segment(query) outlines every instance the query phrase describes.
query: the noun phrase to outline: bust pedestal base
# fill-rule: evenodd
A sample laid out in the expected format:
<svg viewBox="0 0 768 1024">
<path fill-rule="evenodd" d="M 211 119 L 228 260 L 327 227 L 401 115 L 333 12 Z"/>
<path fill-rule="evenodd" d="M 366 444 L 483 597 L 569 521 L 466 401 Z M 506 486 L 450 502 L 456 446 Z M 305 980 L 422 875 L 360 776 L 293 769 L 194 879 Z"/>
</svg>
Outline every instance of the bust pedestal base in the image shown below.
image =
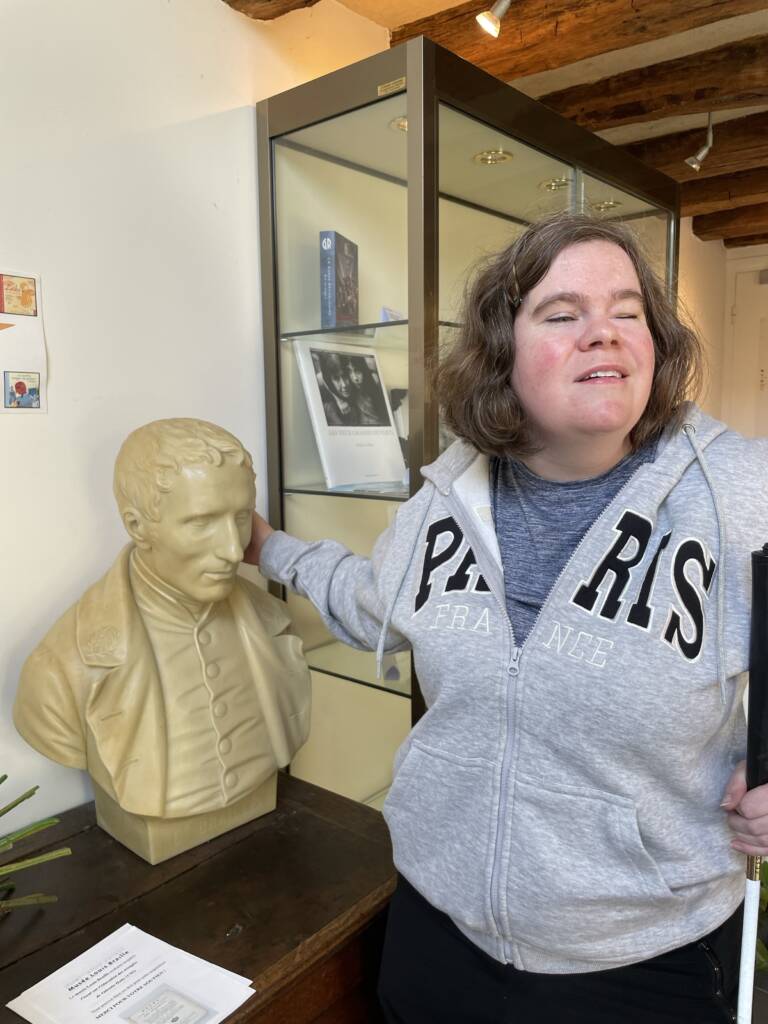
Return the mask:
<svg viewBox="0 0 768 1024">
<path fill-rule="evenodd" d="M 186 817 L 166 818 L 142 816 L 126 811 L 94 783 L 94 791 L 97 822 L 101 828 L 137 855 L 152 865 L 157 864 L 216 837 L 234 828 L 274 810 L 276 806 L 277 772 L 257 789 L 231 806 L 214 811 Z"/>
</svg>

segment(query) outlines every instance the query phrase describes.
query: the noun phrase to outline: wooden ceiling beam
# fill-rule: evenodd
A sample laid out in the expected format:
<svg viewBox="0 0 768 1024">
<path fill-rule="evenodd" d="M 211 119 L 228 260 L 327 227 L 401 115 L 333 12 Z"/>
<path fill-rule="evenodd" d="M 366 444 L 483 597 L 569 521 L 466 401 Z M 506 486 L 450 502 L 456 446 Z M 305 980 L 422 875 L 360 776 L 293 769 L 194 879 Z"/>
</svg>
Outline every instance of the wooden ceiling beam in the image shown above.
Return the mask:
<svg viewBox="0 0 768 1024">
<path fill-rule="evenodd" d="M 646 140 L 625 146 L 625 150 L 650 166 L 654 167 L 678 181 L 686 181 L 734 173 L 768 165 L 768 112 L 714 124 L 714 145 L 697 173 L 685 163 L 685 159 L 695 153 L 705 142 L 706 130 L 702 128 Z"/>
<path fill-rule="evenodd" d="M 702 240 L 710 240 L 752 236 L 768 233 L 768 203 L 694 217 L 692 223 L 693 233 Z"/>
<path fill-rule="evenodd" d="M 319 0 L 223 0 L 235 10 L 257 20 L 272 20 L 292 11 L 314 5 Z"/>
<path fill-rule="evenodd" d="M 765 0 L 609 0 L 517 0 L 503 20 L 500 35 L 495 40 L 481 29 L 474 16 L 491 6 L 490 0 L 472 0 L 466 3 L 404 25 L 392 31 L 392 46 L 414 37 L 424 35 L 505 81 L 566 65 L 589 57 L 658 39 L 725 19 L 765 9 Z"/>
<path fill-rule="evenodd" d="M 681 187 L 681 216 L 692 216 L 717 212 L 753 204 L 768 202 L 768 166 L 727 175 L 684 182 Z"/>
<path fill-rule="evenodd" d="M 745 246 L 763 245 L 768 244 L 768 233 L 764 234 L 724 239 L 724 244 L 726 248 L 733 248 Z"/>
<path fill-rule="evenodd" d="M 608 77 L 596 82 L 580 85 L 541 96 L 540 101 L 564 116 L 593 131 L 687 114 L 757 105 L 768 102 L 768 36 L 761 36 Z"/>
</svg>

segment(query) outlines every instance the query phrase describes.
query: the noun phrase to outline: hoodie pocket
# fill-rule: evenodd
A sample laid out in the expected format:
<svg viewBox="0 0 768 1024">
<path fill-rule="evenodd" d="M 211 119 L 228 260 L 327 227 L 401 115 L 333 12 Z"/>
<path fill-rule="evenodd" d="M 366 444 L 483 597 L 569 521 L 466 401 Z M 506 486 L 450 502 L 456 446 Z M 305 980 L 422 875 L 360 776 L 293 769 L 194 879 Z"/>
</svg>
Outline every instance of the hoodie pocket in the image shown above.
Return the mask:
<svg viewBox="0 0 768 1024">
<path fill-rule="evenodd" d="M 481 759 L 462 758 L 429 749 L 414 741 L 395 777 L 383 810 L 391 834 L 395 864 L 408 880 L 438 908 L 473 929 L 488 930 L 493 928 L 489 903 L 491 860 L 490 853 L 490 829 L 493 792 L 493 765 Z"/>
<path fill-rule="evenodd" d="M 536 946 L 549 948 L 580 958 L 618 959 L 630 952 L 638 956 L 657 946 L 668 919 L 679 910 L 679 899 L 670 889 L 642 840 L 633 801 L 613 794 L 566 789 L 554 790 L 518 781 L 511 824 L 509 882 L 507 910 L 511 934 Z"/>
</svg>

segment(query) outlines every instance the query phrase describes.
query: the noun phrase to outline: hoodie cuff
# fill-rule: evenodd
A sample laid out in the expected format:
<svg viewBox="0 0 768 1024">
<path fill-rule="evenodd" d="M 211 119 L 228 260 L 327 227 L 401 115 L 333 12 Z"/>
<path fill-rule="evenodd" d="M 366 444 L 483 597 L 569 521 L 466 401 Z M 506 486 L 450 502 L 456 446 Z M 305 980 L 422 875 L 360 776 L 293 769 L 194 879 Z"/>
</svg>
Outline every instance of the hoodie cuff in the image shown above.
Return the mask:
<svg viewBox="0 0 768 1024">
<path fill-rule="evenodd" d="M 264 543 L 261 550 L 259 568 L 262 575 L 269 579 L 282 584 L 290 584 L 293 573 L 291 568 L 294 562 L 310 545 L 282 531 L 274 531 Z"/>
</svg>

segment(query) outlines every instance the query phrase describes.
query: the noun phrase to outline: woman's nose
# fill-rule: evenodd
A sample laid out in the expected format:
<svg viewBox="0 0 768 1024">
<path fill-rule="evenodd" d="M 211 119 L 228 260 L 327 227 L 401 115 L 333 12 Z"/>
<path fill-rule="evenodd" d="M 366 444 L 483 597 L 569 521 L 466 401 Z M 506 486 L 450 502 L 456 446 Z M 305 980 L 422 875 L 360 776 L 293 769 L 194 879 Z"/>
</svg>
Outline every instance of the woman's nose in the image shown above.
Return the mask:
<svg viewBox="0 0 768 1024">
<path fill-rule="evenodd" d="M 588 321 L 579 341 L 579 347 L 583 349 L 612 346 L 619 344 L 620 338 L 615 324 L 609 317 L 600 317 Z"/>
</svg>

